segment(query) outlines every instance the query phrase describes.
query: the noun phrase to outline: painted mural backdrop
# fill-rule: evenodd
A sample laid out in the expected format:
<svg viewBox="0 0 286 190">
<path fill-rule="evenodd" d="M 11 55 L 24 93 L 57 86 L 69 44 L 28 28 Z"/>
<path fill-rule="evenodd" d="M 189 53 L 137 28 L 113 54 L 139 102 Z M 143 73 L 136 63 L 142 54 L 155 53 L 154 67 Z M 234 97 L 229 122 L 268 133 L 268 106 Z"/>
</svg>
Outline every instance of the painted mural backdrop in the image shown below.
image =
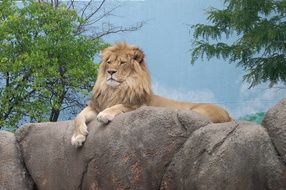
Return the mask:
<svg viewBox="0 0 286 190">
<path fill-rule="evenodd" d="M 179 100 L 199 102 L 207 102 L 219 104 L 226 108 L 234 118 L 244 118 L 259 122 L 265 111 L 282 98 L 286 96 L 286 88 L 281 84 L 269 89 L 268 84 L 259 85 L 253 88 L 249 89 L 250 84 L 243 81 L 242 76 L 246 73 L 243 69 L 222 59 L 198 60 L 193 66 L 191 63 L 191 52 L 193 40 L 193 30 L 190 26 L 200 23 L 207 24 L 207 11 L 212 7 L 220 9 L 224 7 L 223 0 L 167 0 L 133 0 L 128 1 L 120 1 L 121 7 L 116 12 L 113 21 L 126 25 L 140 21 L 147 21 L 142 29 L 136 32 L 120 34 L 105 39 L 111 43 L 118 41 L 123 41 L 140 46 L 145 51 L 147 61 L 152 77 L 154 91 L 158 94 Z M 236 39 L 229 39 L 230 41 Z"/>
</svg>

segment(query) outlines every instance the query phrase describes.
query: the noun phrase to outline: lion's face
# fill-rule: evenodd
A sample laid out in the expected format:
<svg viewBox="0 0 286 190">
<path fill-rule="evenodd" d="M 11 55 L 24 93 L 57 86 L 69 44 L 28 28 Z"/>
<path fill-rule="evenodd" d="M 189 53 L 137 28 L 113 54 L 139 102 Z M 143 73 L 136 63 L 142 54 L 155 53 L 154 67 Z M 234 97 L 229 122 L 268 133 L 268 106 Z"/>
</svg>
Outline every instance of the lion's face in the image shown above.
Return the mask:
<svg viewBox="0 0 286 190">
<path fill-rule="evenodd" d="M 140 73 L 144 72 L 141 67 L 145 67 L 144 62 L 143 64 L 144 55 L 142 51 L 136 47 L 130 46 L 126 44 L 117 44 L 117 45 L 107 48 L 102 52 L 102 60 L 99 72 L 102 82 L 106 85 L 112 88 L 117 88 L 121 85 L 129 85 L 133 82 L 129 79 L 136 80 L 140 80 Z"/>
<path fill-rule="evenodd" d="M 113 55 L 107 57 L 102 64 L 104 64 L 103 70 L 104 70 L 106 84 L 109 86 L 114 88 L 121 84 L 125 82 L 127 78 L 131 75 L 133 68 L 133 64 L 134 64 L 132 59 L 131 57 L 125 54 L 119 55 L 121 54 L 111 54 Z"/>
</svg>

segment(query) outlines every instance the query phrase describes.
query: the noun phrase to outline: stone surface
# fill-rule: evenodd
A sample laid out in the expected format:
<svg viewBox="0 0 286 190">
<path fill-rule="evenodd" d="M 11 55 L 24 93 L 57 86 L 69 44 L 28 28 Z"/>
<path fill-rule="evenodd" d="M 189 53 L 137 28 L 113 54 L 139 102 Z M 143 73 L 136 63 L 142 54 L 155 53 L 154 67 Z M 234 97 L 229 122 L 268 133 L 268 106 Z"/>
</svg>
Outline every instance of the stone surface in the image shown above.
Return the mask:
<svg viewBox="0 0 286 190">
<path fill-rule="evenodd" d="M 267 130 L 279 155 L 285 163 L 286 165 L 286 98 L 284 98 L 284 99 L 274 106 L 267 112 L 263 121 L 262 124 Z"/>
<path fill-rule="evenodd" d="M 260 126 L 252 124 L 242 123 L 238 124 L 234 123 L 226 123 L 224 124 L 212 124 L 195 131 L 186 142 L 179 152 L 173 158 L 162 181 L 161 190 L 170 189 L 188 189 L 211 190 L 263 190 L 269 189 L 278 190 L 282 190 L 286 188 L 286 166 L 280 161 L 276 155 L 270 139 L 265 130 Z"/>
<path fill-rule="evenodd" d="M 15 137 L 13 133 L 8 132 L 4 131 L 0 131 L 0 190 L 28 190 L 33 188 L 33 183 L 31 179 L 25 169 L 18 150 Z"/>
<path fill-rule="evenodd" d="M 261 190 L 268 189 L 273 190 L 286 189 L 286 165 L 279 157 L 267 132 L 262 126 L 246 123 L 240 123 L 232 122 L 220 124 L 211 124 L 209 120 L 195 112 L 162 108 L 145 107 L 120 115 L 107 125 L 94 121 L 88 125 L 89 134 L 83 147 L 77 149 L 70 144 L 73 128 L 72 121 L 53 123 L 29 124 L 23 127 L 16 132 L 17 141 L 22 153 L 23 160 L 28 171 L 35 184 L 34 189 L 45 190 L 76 190 L 81 189 L 86 190 L 100 189 L 104 190 L 115 189 L 140 189 L 144 190 L 171 189 L 226 190 L 239 189 L 247 190 L 257 189 Z"/>
<path fill-rule="evenodd" d="M 107 125 L 104 125 L 96 121 L 89 123 L 89 133 L 87 140 L 82 148 L 78 149 L 72 146 L 70 141 L 73 129 L 72 122 L 34 124 L 28 125 L 18 130 L 16 135 L 23 153 L 26 165 L 38 189 L 65 189 L 69 190 L 78 189 L 159 189 L 166 167 L 171 161 L 173 156 L 180 148 L 192 132 L 208 124 L 208 120 L 202 116 L 193 112 L 187 111 L 175 111 L 170 109 L 145 107 L 116 117 L 114 121 Z"/>
</svg>

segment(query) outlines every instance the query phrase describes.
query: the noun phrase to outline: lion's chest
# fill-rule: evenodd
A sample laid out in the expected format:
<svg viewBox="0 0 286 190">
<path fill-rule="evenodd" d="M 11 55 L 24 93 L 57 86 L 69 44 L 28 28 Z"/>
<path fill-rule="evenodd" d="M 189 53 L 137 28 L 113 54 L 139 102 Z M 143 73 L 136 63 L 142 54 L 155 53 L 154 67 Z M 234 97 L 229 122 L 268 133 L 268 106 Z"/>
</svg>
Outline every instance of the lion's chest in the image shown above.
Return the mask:
<svg viewBox="0 0 286 190">
<path fill-rule="evenodd" d="M 92 99 L 91 106 L 98 112 L 102 111 L 107 108 L 111 107 L 118 104 L 123 104 L 123 105 L 132 107 L 135 106 L 142 106 L 140 105 L 146 104 L 148 98 L 147 94 L 143 92 L 141 93 L 135 90 L 130 89 L 126 88 L 128 89 L 110 89 L 102 91 L 94 95 Z"/>
</svg>

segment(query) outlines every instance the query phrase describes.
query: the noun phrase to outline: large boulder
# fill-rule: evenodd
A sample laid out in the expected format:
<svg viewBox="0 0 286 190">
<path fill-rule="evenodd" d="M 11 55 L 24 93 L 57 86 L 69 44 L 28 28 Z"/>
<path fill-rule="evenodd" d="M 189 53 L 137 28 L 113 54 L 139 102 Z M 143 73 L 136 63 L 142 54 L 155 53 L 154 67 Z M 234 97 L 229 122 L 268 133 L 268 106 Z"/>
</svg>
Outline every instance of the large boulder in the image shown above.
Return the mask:
<svg viewBox="0 0 286 190">
<path fill-rule="evenodd" d="M 285 163 L 286 165 L 286 98 L 284 98 L 284 99 L 270 109 L 266 114 L 262 123 L 262 124 L 267 130 L 271 138 L 276 149 L 277 153 L 282 159 Z"/>
<path fill-rule="evenodd" d="M 167 166 L 171 161 L 173 156 L 182 146 L 192 132 L 210 123 L 206 118 L 192 112 L 182 111 L 177 112 L 171 109 L 151 108 L 146 107 L 135 111 L 120 115 L 112 122 L 106 126 L 96 121 L 89 123 L 89 134 L 87 140 L 82 148 L 78 149 L 71 145 L 71 138 L 73 130 L 72 122 L 32 124 L 24 127 L 17 131 L 16 135 L 20 146 L 22 150 L 26 165 L 38 189 L 45 189 L 49 190 L 64 189 L 70 190 L 79 189 L 158 189 Z"/>
<path fill-rule="evenodd" d="M 44 190 L 100 189 L 106 190 L 113 189 L 196 189 L 274 189 L 286 189 L 286 165 L 279 160 L 269 137 L 265 130 L 260 126 L 243 123 L 232 122 L 221 124 L 211 124 L 209 120 L 202 116 L 191 111 L 176 110 L 164 108 L 145 107 L 118 116 L 106 126 L 94 120 L 89 125 L 89 134 L 83 147 L 78 149 L 72 146 L 70 142 L 73 130 L 72 121 L 53 123 L 30 124 L 23 127 L 15 133 L 21 150 L 25 165 L 36 185 L 37 189 Z"/>
<path fill-rule="evenodd" d="M 179 151 L 174 155 L 173 159 L 168 168 L 162 181 L 161 190 L 170 189 L 188 189 L 211 190 L 264 190 L 268 189 L 279 190 L 285 190 L 286 186 L 286 167 L 278 158 L 273 147 L 269 136 L 261 126 L 248 123 L 227 123 L 223 124 L 212 124 L 202 128 L 194 132 Z"/>
<path fill-rule="evenodd" d="M 4 131 L 0 131 L 0 190 L 28 190 L 33 188 L 33 183 L 23 164 L 16 142 L 16 140 L 14 134 L 9 132 Z"/>
</svg>

